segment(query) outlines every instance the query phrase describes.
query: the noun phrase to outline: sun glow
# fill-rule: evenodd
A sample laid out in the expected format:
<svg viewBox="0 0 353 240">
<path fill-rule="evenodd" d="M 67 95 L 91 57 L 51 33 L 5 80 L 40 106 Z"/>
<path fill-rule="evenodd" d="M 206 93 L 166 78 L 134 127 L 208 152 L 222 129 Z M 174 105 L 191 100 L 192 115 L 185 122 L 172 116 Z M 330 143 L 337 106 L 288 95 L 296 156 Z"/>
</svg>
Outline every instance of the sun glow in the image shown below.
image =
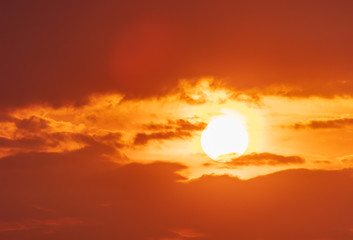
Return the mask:
<svg viewBox="0 0 353 240">
<path fill-rule="evenodd" d="M 213 119 L 202 133 L 201 138 L 201 145 L 205 153 L 211 158 L 218 161 L 228 161 L 232 158 L 242 155 L 246 150 L 248 146 L 249 141 L 248 134 L 245 128 L 239 121 L 235 116 L 227 115 L 223 115 Z"/>
</svg>

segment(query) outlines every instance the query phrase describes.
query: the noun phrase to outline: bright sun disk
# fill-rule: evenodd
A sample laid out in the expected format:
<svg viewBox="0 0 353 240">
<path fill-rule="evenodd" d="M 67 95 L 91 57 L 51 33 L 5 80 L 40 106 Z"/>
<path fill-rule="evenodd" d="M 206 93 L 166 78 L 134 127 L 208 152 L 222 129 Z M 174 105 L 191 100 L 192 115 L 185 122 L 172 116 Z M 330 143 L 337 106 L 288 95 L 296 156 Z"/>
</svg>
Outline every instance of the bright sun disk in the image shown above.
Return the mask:
<svg viewBox="0 0 353 240">
<path fill-rule="evenodd" d="M 236 117 L 228 115 L 223 115 L 213 119 L 202 133 L 201 138 L 201 145 L 205 153 L 211 158 L 218 161 L 228 161 L 232 158 L 242 155 L 246 150 L 248 146 L 249 139 L 248 138 L 248 134 L 245 128 L 239 121 Z"/>
</svg>

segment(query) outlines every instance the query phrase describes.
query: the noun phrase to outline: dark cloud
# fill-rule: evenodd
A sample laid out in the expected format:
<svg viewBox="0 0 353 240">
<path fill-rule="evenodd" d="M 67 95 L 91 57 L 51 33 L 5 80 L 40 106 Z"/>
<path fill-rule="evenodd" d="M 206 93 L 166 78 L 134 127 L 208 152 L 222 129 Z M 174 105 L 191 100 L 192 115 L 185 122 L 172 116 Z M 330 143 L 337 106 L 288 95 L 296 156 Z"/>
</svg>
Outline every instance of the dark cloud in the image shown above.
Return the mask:
<svg viewBox="0 0 353 240">
<path fill-rule="evenodd" d="M 54 133 L 52 134 L 38 134 L 35 136 L 28 136 L 16 138 L 8 138 L 0 137 L 0 148 L 21 149 L 33 150 L 34 151 L 43 150 L 49 147 L 54 147 L 59 146 L 60 142 L 64 142 L 75 139 L 77 141 L 81 143 L 87 141 L 83 140 L 86 138 L 83 135 L 67 133 Z"/>
<path fill-rule="evenodd" d="M 169 130 L 188 131 L 199 131 L 204 130 L 208 123 L 200 122 L 193 123 L 187 120 L 182 119 L 178 119 L 176 120 L 168 120 L 167 123 L 158 124 L 154 123 L 151 123 L 145 126 L 147 130 Z"/>
<path fill-rule="evenodd" d="M 7 112 L 1 112 L 0 115 L 0 123 L 3 122 L 9 122 L 14 120 L 14 118 L 10 116 Z"/>
<path fill-rule="evenodd" d="M 49 121 L 35 116 L 31 116 L 30 118 L 17 120 L 15 123 L 16 127 L 21 130 L 25 130 L 31 132 L 39 132 L 49 127 Z"/>
<path fill-rule="evenodd" d="M 196 131 L 200 131 L 204 129 L 207 125 L 206 123 L 202 122 L 193 123 L 189 121 L 181 119 L 175 120 L 168 120 L 167 123 L 161 124 L 152 123 L 145 126 L 147 130 L 152 130 L 152 133 L 137 133 L 134 140 L 134 145 L 142 145 L 147 143 L 152 140 L 160 140 L 179 139 L 183 139 L 192 136 L 192 132 Z"/>
<path fill-rule="evenodd" d="M 187 131 L 200 131 L 205 129 L 208 123 L 200 122 L 194 124 L 186 120 L 180 119 L 179 118 L 176 122 L 176 123 L 178 126 L 178 128 L 176 129 Z"/>
<path fill-rule="evenodd" d="M 177 180 L 183 180 L 182 176 L 171 174 L 176 171 L 184 168 L 176 164 L 158 163 L 148 165 L 132 164 L 121 167 L 117 164 L 106 159 L 106 154 L 110 154 L 113 149 L 97 144 L 87 148 L 69 153 L 28 153 L 2 158 L 0 162 L 0 187 L 2 194 L 0 222 L 20 222 L 24 219 L 35 221 L 64 218 L 69 219 L 74 218 L 81 223 L 74 226 L 65 224 L 54 228 L 42 226 L 38 228 L 0 232 L 0 238 L 11 239 L 21 238 L 26 239 L 44 239 L 48 238 L 55 239 L 74 239 L 78 238 L 93 239 L 106 238 L 145 239 L 149 236 L 158 236 L 169 231 L 167 226 L 159 221 L 168 216 L 164 211 L 154 214 L 156 218 L 146 221 L 149 216 L 160 207 L 167 209 L 170 203 L 161 201 L 168 199 L 175 189 L 169 187 L 174 186 Z M 146 200 L 143 204 L 135 204 L 139 198 Z M 137 223 L 140 231 L 133 231 Z M 107 214 L 111 210 L 115 214 Z M 136 205 L 130 209 L 131 204 Z M 130 181 L 134 178 L 138 181 Z M 159 200 L 154 198 L 158 195 Z M 163 183 L 159 182 L 163 179 Z"/>
<path fill-rule="evenodd" d="M 87 170 L 90 165 L 97 162 L 101 163 L 101 167 L 105 166 L 106 157 L 103 156 L 106 154 L 113 154 L 115 151 L 115 149 L 106 145 L 98 143 L 94 143 L 84 148 L 70 152 L 56 153 L 35 152 L 23 153 L 8 156 L 1 158 L 0 165 L 1 170 L 3 171 L 6 169 L 11 170 L 18 169 L 22 169 L 33 168 L 38 170 L 36 171 L 41 171 L 44 169 L 48 169 L 48 171 L 58 171 L 69 170 L 72 166 L 72 168 L 76 168 L 80 167 L 80 164 L 84 164 L 84 169 Z M 48 172 L 43 172 L 43 174 L 51 174 Z M 113 167 L 114 165 L 112 162 L 111 164 Z"/>
<path fill-rule="evenodd" d="M 288 170 L 244 181 L 230 176 L 205 176 L 188 182 L 176 172 L 185 169 L 180 164 L 158 162 L 147 164 L 134 164 L 119 165 L 110 161 L 105 157 L 112 149 L 97 144 L 81 150 L 65 153 L 30 153 L 11 156 L 0 159 L 0 212 L 0 238 L 9 240 L 50 239 L 56 240 L 65 239 L 69 240 L 80 239 L 94 240 L 101 239 L 129 239 L 133 240 L 162 239 L 183 239 L 193 235 L 195 239 L 211 240 L 220 239 L 228 240 L 235 239 L 254 240 L 258 239 L 279 240 L 283 239 L 294 240 L 300 239 L 305 240 L 324 239 L 347 240 L 353 238 L 351 217 L 353 213 L 352 169 L 323 171 L 315 170 Z"/>
<path fill-rule="evenodd" d="M 103 144 L 119 149 L 123 148 L 125 144 L 122 139 L 122 132 L 112 132 L 106 131 L 103 133 L 99 134 L 72 132 L 65 132 L 50 125 L 50 121 L 36 116 L 32 116 L 30 117 L 21 119 L 12 117 L 7 118 L 6 122 L 13 124 L 17 128 L 11 133 L 9 132 L 8 136 L 0 136 L 0 149 L 5 149 L 9 152 L 14 153 L 18 152 L 39 151 L 60 151 L 66 151 L 70 149 L 78 148 L 98 143 Z"/>
<path fill-rule="evenodd" d="M 47 151 L 51 148 L 60 147 L 61 144 L 66 144 L 71 142 L 73 144 L 79 144 L 88 146 L 94 144 L 104 144 L 113 147 L 117 149 L 121 148 L 125 146 L 121 139 L 121 133 L 109 133 L 101 136 L 97 136 L 86 134 L 66 132 L 55 132 L 53 133 L 38 132 L 26 136 L 15 138 L 8 138 L 0 137 L 0 149 L 2 148 L 9 149 L 15 152 L 18 151 Z M 65 146 L 64 149 L 57 149 L 65 151 Z"/>
<path fill-rule="evenodd" d="M 26 1 L 1 1 L 1 47 L 0 103 L 1 109 L 33 104 L 49 103 L 54 106 L 69 104 L 84 104 L 91 93 L 116 92 L 123 93 L 130 97 L 148 97 L 164 94 L 173 90 L 178 79 L 192 79 L 209 76 L 219 79 L 227 86 L 242 91 L 255 89 L 263 93 L 297 96 L 319 95 L 327 97 L 339 95 L 352 95 L 352 70 L 351 66 L 353 49 L 351 44 L 353 37 L 350 30 L 353 24 L 353 18 L 351 12 L 352 2 L 346 1 L 334 2 L 330 1 L 320 2 L 316 0 L 283 2 L 279 0 L 242 2 L 227 1 L 158 1 L 148 4 L 144 1 L 97 1 L 74 1 L 55 3 L 47 1 L 39 1 L 35 4 L 31 4 Z M 203 103 L 203 99 L 189 99 L 192 103 Z"/>
<path fill-rule="evenodd" d="M 327 160 L 316 160 L 312 162 L 315 162 L 313 163 L 324 164 L 331 164 L 334 162 Z"/>
<path fill-rule="evenodd" d="M 121 148 L 125 146 L 125 145 L 122 140 L 122 133 L 118 132 L 110 132 L 103 135 L 99 135 L 101 136 L 96 135 L 92 136 L 94 140 L 101 143 L 106 144 L 110 146 L 113 146 L 117 148 Z"/>
<path fill-rule="evenodd" d="M 295 129 L 326 129 L 341 128 L 348 127 L 353 125 L 353 118 L 341 118 L 337 119 L 319 120 L 312 120 L 308 122 L 304 122 L 296 123 L 294 125 L 290 126 Z"/>
<path fill-rule="evenodd" d="M 143 145 L 148 143 L 149 141 L 154 140 L 164 140 L 179 139 L 183 139 L 192 136 L 190 132 L 182 131 L 168 131 L 164 132 L 157 132 L 148 134 L 142 133 L 140 133 L 136 134 L 134 141 L 134 145 Z"/>
<path fill-rule="evenodd" d="M 270 153 L 265 152 L 263 153 L 253 153 L 245 155 L 232 159 L 232 161 L 227 163 L 227 165 L 238 166 L 244 166 L 253 165 L 257 166 L 268 165 L 275 166 L 280 165 L 301 164 L 305 163 L 304 159 L 298 156 L 286 156 Z"/>
<path fill-rule="evenodd" d="M 44 146 L 46 146 L 47 140 L 44 139 L 39 137 L 26 137 L 22 138 L 12 139 L 1 137 L 0 138 L 0 148 L 9 148 L 13 149 L 14 148 L 29 149 L 38 150 L 42 148 Z"/>
</svg>

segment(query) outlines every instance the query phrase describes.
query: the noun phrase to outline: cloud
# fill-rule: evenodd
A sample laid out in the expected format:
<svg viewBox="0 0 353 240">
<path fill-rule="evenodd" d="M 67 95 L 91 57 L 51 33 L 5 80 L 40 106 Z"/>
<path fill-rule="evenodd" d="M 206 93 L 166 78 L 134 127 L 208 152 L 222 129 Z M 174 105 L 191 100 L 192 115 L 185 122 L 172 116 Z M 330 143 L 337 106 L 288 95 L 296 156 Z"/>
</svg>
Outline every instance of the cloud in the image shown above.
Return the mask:
<svg viewBox="0 0 353 240">
<path fill-rule="evenodd" d="M 195 98 L 192 97 L 187 95 L 184 93 L 183 92 L 180 96 L 180 99 L 191 105 L 200 105 L 206 103 L 207 103 L 207 98 L 205 94 L 200 94 L 202 95 Z"/>
<path fill-rule="evenodd" d="M 3 197 L 0 201 L 1 216 L 0 221 L 10 225 L 15 222 L 20 222 L 24 219 L 56 219 L 62 217 L 69 218 L 74 217 L 82 223 L 77 226 L 58 226 L 54 231 L 49 231 L 50 227 L 41 226 L 30 231 L 23 229 L 24 233 L 20 234 L 16 231 L 0 232 L 0 238 L 13 239 L 17 237 L 25 239 L 30 237 L 38 239 L 44 234 L 52 239 L 73 239 L 77 238 L 96 239 L 103 236 L 128 239 L 146 239 L 160 234 L 168 236 L 169 227 L 160 222 L 160 218 L 168 218 L 166 212 L 155 213 L 153 218 L 146 222 L 149 216 L 160 207 L 167 210 L 168 202 L 164 202 L 176 190 L 172 188 L 178 180 L 182 180 L 185 178 L 172 173 L 185 168 L 177 164 L 157 163 L 147 165 L 133 164 L 121 166 L 107 159 L 106 155 L 111 153 L 111 149 L 101 145 L 95 145 L 84 149 L 66 153 L 32 153 L 20 154 L 0 159 L 0 170 L 1 180 L 0 187 Z M 136 205 L 132 208 L 128 206 L 140 198 L 145 199 L 140 206 Z M 140 231 L 133 231 L 137 223 Z M 114 215 L 107 213 L 113 211 Z"/>
<path fill-rule="evenodd" d="M 177 139 L 181 139 L 193 136 L 189 133 L 191 132 L 185 132 L 181 131 L 181 132 L 168 131 L 166 132 L 159 132 L 148 134 L 142 133 L 138 133 L 135 137 L 134 141 L 134 145 L 143 145 L 148 143 L 149 141 L 154 140 L 164 140 Z"/>
<path fill-rule="evenodd" d="M 166 124 L 158 124 L 152 123 L 145 126 L 147 130 L 152 130 L 152 133 L 137 133 L 134 140 L 134 145 L 143 145 L 147 143 L 152 140 L 161 140 L 178 139 L 182 139 L 187 138 L 192 136 L 192 132 L 196 131 L 200 131 L 204 129 L 208 125 L 203 122 L 192 123 L 189 121 L 181 119 L 175 120 L 168 120 Z"/>
<path fill-rule="evenodd" d="M 337 170 L 308 170 L 300 169 L 283 171 L 247 180 L 242 180 L 229 176 L 208 175 L 188 181 L 177 172 L 186 168 L 180 164 L 161 162 L 146 164 L 135 163 L 120 165 L 108 160 L 106 154 L 112 150 L 102 145 L 95 145 L 84 149 L 66 153 L 34 153 L 18 154 L 0 159 L 0 188 L 2 195 L 0 202 L 1 215 L 0 220 L 0 238 L 17 240 L 42 239 L 85 239 L 89 240 L 102 239 L 129 239 L 133 240 L 162 239 L 200 239 L 209 240 L 238 238 L 252 240 L 260 239 L 277 240 L 285 239 L 292 240 L 300 239 L 307 240 L 331 238 L 337 240 L 343 240 L 353 238 L 351 217 L 353 213 L 351 188 L 353 183 L 353 169 Z"/>
<path fill-rule="evenodd" d="M 116 149 L 122 149 L 125 145 L 122 132 L 106 130 L 106 129 L 91 130 L 83 124 L 85 123 L 75 124 L 73 119 L 67 120 L 66 122 L 60 121 L 50 118 L 39 117 L 39 116 L 29 114 L 28 117 L 9 116 L 6 121 L 0 125 L 0 142 L 1 156 L 23 152 L 35 151 L 48 152 L 59 152 L 72 151 L 98 143 L 110 146 Z M 47 115 L 54 114 L 50 110 L 46 110 L 49 114 Z M 28 111 L 30 113 L 32 109 L 25 109 L 24 112 Z"/>
<path fill-rule="evenodd" d="M 25 138 L 11 139 L 0 137 L 0 148 L 16 148 L 33 149 L 37 150 L 40 149 L 46 145 L 47 141 L 47 140 L 44 139 L 39 137 Z"/>
<path fill-rule="evenodd" d="M 0 123 L 12 121 L 15 120 L 6 112 L 1 112 L 0 115 Z"/>
<path fill-rule="evenodd" d="M 353 155 L 346 155 L 348 156 L 344 156 L 338 159 L 343 163 L 348 165 L 352 165 L 353 163 Z"/>
<path fill-rule="evenodd" d="M 254 106 L 259 107 L 264 106 L 263 100 L 262 100 L 260 95 L 255 93 L 253 93 L 250 91 L 246 94 L 245 94 L 242 92 L 233 92 L 230 98 L 236 100 L 236 101 L 245 102 L 252 106 Z"/>
<path fill-rule="evenodd" d="M 306 163 L 304 159 L 298 156 L 286 156 L 270 153 L 265 152 L 263 153 L 253 153 L 245 155 L 232 159 L 232 161 L 228 163 L 226 163 L 227 165 L 238 166 L 244 166 L 253 165 L 257 166 L 268 165 L 272 166 L 283 165 L 297 164 L 301 164 Z"/>
<path fill-rule="evenodd" d="M 180 119 L 179 118 L 176 122 L 176 123 L 178 126 L 177 130 L 178 128 L 179 130 L 192 131 L 199 131 L 204 130 L 208 123 L 200 122 L 193 124 L 186 120 Z"/>
<path fill-rule="evenodd" d="M 90 95 L 97 93 L 122 93 L 128 97 L 141 98 L 159 96 L 173 91 L 179 79 L 192 79 L 209 76 L 219 79 L 228 87 L 240 91 L 256 89 L 262 93 L 296 96 L 309 96 L 313 95 L 329 97 L 340 95 L 352 95 L 352 70 L 350 66 L 352 59 L 352 36 L 346 33 L 352 23 L 352 15 L 346 10 L 352 7 L 350 2 L 324 2 L 318 10 L 315 1 L 304 2 L 296 1 L 284 3 L 279 7 L 276 0 L 269 1 L 265 4 L 258 0 L 253 3 L 244 3 L 228 1 L 202 3 L 202 9 L 198 2 L 176 1 L 167 6 L 159 1 L 146 5 L 142 0 L 127 1 L 122 4 L 113 2 L 86 2 L 84 8 L 76 1 L 68 3 L 62 2 L 56 7 L 51 2 L 43 3 L 38 9 L 22 0 L 21 7 L 9 1 L 1 7 L 1 19 L 4 25 L 1 29 L 2 42 L 1 46 L 3 69 L 1 73 L 0 104 L 2 109 L 34 104 L 49 104 L 57 107 L 68 104 L 81 105 L 86 103 Z M 203 98 L 197 99 L 195 103 L 203 102 Z"/>
<path fill-rule="evenodd" d="M 348 127 L 353 125 L 353 118 L 340 118 L 338 119 L 330 119 L 316 120 L 312 120 L 308 122 L 302 122 L 296 123 L 293 125 L 291 127 L 298 130 L 303 129 L 334 129 Z"/>
<path fill-rule="evenodd" d="M 187 120 L 182 119 L 179 119 L 175 120 L 167 120 L 167 123 L 160 124 L 152 123 L 145 125 L 146 129 L 151 130 L 172 130 L 170 129 L 181 131 L 188 131 L 186 130 L 193 131 L 199 131 L 204 129 L 207 125 L 206 123 L 202 122 L 193 123 Z"/>
<path fill-rule="evenodd" d="M 9 149 L 11 154 L 26 152 L 37 151 L 46 152 L 62 152 L 71 151 L 97 144 L 105 145 L 113 148 L 117 151 L 125 146 L 121 139 L 121 133 L 107 133 L 103 135 L 92 135 L 80 133 L 60 132 L 49 133 L 41 132 L 35 132 L 34 134 L 27 136 L 16 138 L 8 138 L 0 137 L 0 149 Z"/>
<path fill-rule="evenodd" d="M 16 127 L 21 130 L 25 130 L 31 132 L 39 132 L 49 127 L 49 121 L 39 117 L 33 116 L 30 117 L 25 119 L 20 119 L 15 122 Z"/>
<path fill-rule="evenodd" d="M 121 148 L 125 146 L 124 142 L 122 140 L 122 133 L 118 132 L 111 132 L 101 135 L 96 135 L 92 136 L 95 142 L 96 141 L 110 146 L 114 146 L 116 148 Z"/>
</svg>

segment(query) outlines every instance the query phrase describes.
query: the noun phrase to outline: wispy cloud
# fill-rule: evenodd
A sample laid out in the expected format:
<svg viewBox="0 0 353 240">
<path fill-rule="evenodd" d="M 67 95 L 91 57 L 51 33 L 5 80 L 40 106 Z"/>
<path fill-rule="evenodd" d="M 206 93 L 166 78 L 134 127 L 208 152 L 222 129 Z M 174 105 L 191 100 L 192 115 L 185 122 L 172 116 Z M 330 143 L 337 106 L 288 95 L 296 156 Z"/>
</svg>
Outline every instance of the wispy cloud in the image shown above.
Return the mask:
<svg viewBox="0 0 353 240">
<path fill-rule="evenodd" d="M 299 122 L 289 126 L 290 127 L 298 130 L 303 129 L 327 129 L 342 128 L 350 126 L 353 126 L 353 118 L 347 118 L 327 119 L 312 120 L 305 122 Z"/>
<path fill-rule="evenodd" d="M 305 163 L 305 161 L 302 157 L 296 156 L 286 156 L 270 153 L 265 152 L 263 153 L 252 153 L 247 155 L 243 155 L 239 157 L 235 158 L 233 158 L 230 162 L 226 163 L 226 164 L 234 166 L 241 166 L 256 165 L 254 166 L 268 165 L 275 166 L 280 165 L 301 164 Z"/>
<path fill-rule="evenodd" d="M 192 136 L 192 132 L 199 131 L 203 130 L 207 125 L 206 123 L 202 122 L 197 122 L 193 123 L 189 121 L 181 119 L 175 120 L 168 120 L 167 123 L 160 124 L 152 123 L 145 126 L 146 130 L 151 131 L 148 133 L 141 132 L 136 134 L 134 141 L 134 145 L 143 145 L 147 143 L 152 140 L 161 140 L 178 139 L 182 139 L 187 138 Z"/>
</svg>

